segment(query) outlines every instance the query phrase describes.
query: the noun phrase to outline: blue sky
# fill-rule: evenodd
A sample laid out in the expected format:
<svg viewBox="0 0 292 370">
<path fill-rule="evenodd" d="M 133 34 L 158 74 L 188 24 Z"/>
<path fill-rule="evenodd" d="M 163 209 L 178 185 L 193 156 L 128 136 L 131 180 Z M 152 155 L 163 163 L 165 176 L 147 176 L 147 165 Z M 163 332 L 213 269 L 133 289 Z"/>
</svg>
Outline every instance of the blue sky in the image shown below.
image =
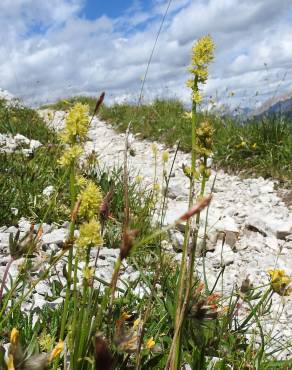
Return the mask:
<svg viewBox="0 0 292 370">
<path fill-rule="evenodd" d="M 87 18 L 92 20 L 97 18 L 103 15 L 107 15 L 109 17 L 117 18 L 134 5 L 132 0 L 105 0 L 107 1 L 99 0 L 86 0 L 84 8 L 81 10 L 81 14 Z M 149 3 L 145 0 L 144 3 Z"/>
<path fill-rule="evenodd" d="M 35 105 L 78 94 L 97 95 L 102 91 L 106 91 L 107 103 L 136 100 L 139 94 L 141 82 L 168 0 L 23 0 L 0 0 L 0 88 L 8 90 L 28 103 Z M 157 44 L 145 86 L 144 101 L 150 101 L 157 97 L 177 97 L 185 102 L 190 102 L 190 92 L 185 85 L 188 75 L 186 67 L 189 63 L 192 45 L 202 35 L 211 34 L 216 44 L 215 60 L 211 67 L 207 84 L 201 87 L 207 101 L 210 95 L 221 103 L 244 106 L 257 106 L 270 97 L 290 92 L 292 88 L 292 4 L 291 0 L 173 0 Z M 230 91 L 236 94 L 230 99 Z"/>
</svg>

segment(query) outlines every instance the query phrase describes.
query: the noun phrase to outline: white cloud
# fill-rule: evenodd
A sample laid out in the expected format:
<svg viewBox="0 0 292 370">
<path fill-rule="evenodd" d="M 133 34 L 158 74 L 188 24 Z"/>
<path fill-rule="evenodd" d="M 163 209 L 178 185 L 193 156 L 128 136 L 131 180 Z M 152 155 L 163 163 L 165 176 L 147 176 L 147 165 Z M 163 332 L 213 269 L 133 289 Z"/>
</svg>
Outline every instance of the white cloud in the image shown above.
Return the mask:
<svg viewBox="0 0 292 370">
<path fill-rule="evenodd" d="M 79 15 L 85 0 L 50 0 L 46 1 L 30 0 L 2 0 L 0 4 L 0 81 L 1 87 L 10 91 L 30 103 L 51 101 L 57 98 L 80 93 L 97 94 L 104 89 L 112 100 L 137 98 L 146 67 L 167 1 L 163 0 L 153 0 L 151 8 L 146 12 L 139 1 L 123 15 L 116 19 L 104 15 L 95 20 L 89 20 Z M 147 99 L 159 96 L 176 96 L 185 100 L 189 99 L 189 93 L 185 87 L 187 75 L 186 67 L 189 62 L 192 43 L 201 35 L 209 33 L 214 37 L 216 44 L 216 59 L 210 69 L 210 79 L 205 88 L 206 94 L 213 95 L 217 92 L 219 96 L 226 95 L 226 87 L 236 93 L 235 104 L 242 100 L 247 104 L 251 104 L 250 100 L 259 91 L 257 99 L 264 99 L 273 94 L 276 88 L 279 92 L 291 89 L 292 75 L 292 25 L 288 15 L 292 10 L 291 0 L 205 0 L 173 0 L 167 20 L 160 36 L 150 69 L 144 95 Z M 285 80 L 278 86 L 285 73 Z"/>
</svg>

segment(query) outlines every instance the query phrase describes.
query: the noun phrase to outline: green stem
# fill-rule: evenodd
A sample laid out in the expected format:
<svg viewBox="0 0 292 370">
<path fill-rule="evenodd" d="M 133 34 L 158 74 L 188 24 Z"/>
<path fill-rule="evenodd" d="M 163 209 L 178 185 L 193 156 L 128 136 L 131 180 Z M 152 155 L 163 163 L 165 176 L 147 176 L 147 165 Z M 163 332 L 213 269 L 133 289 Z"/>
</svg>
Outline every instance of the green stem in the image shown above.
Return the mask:
<svg viewBox="0 0 292 370">
<path fill-rule="evenodd" d="M 79 362 L 83 353 L 83 358 L 87 355 L 84 351 L 84 344 L 86 340 L 86 336 L 90 336 L 90 333 L 85 329 L 88 328 L 88 319 L 90 307 L 88 300 L 88 292 L 89 284 L 85 276 L 83 279 L 83 285 L 82 302 L 81 311 L 79 317 L 81 323 L 79 327 L 79 335 L 76 335 L 76 340 L 74 348 L 74 353 L 76 354 L 75 361 L 77 367 L 80 366 Z M 87 249 L 86 257 L 85 270 L 88 268 L 91 247 L 89 246 Z M 82 365 L 82 360 L 81 363 Z"/>
<path fill-rule="evenodd" d="M 62 317 L 60 333 L 60 340 L 64 340 L 65 328 L 67 319 L 69 303 L 70 299 L 71 291 L 72 273 L 73 253 L 73 248 L 70 248 L 68 258 L 68 267 L 67 284 L 65 300 L 64 304 L 64 308 Z M 73 162 L 70 167 L 70 182 L 69 186 L 71 203 L 71 212 L 73 212 L 75 204 L 76 199 L 75 182 L 75 162 Z M 75 225 L 75 221 L 73 218 L 70 223 L 69 228 L 68 240 L 73 242 Z"/>
<path fill-rule="evenodd" d="M 191 259 L 191 266 L 195 265 L 194 264 L 194 251 L 190 250 L 190 257 L 187 256 L 189 242 L 191 229 L 191 224 L 189 219 L 186 228 L 183 249 L 183 253 L 181 266 L 181 270 L 178 283 L 178 293 L 176 307 L 175 327 L 176 337 L 172 340 L 175 340 L 173 357 L 171 361 L 171 365 L 173 369 L 180 369 L 181 336 L 181 332 L 183 321 L 181 317 L 183 309 L 183 304 L 188 284 L 186 279 L 187 271 L 186 266 L 187 258 Z M 196 103 L 193 99 L 192 106 L 192 125 L 191 129 L 192 139 L 191 162 L 191 176 L 190 181 L 189 204 L 189 208 L 191 208 L 194 202 L 194 193 L 195 183 L 194 178 L 196 170 L 196 132 L 197 124 Z M 197 75 L 194 80 L 193 90 L 198 92 L 198 80 Z M 196 219 L 199 220 L 198 215 Z M 189 285 L 191 282 L 189 278 Z M 197 230 L 195 233 L 197 234 Z"/>
</svg>

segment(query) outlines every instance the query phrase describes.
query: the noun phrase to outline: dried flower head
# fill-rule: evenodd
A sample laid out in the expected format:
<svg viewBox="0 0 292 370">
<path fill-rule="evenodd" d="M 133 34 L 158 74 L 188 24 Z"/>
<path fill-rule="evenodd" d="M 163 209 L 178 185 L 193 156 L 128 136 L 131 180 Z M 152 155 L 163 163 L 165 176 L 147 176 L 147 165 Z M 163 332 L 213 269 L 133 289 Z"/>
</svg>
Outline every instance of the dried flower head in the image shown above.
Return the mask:
<svg viewBox="0 0 292 370">
<path fill-rule="evenodd" d="M 106 340 L 101 332 L 98 332 L 95 337 L 94 344 L 95 369 L 98 370 L 112 370 L 114 361 L 112 354 L 110 351 L 108 344 Z"/>
<path fill-rule="evenodd" d="M 144 322 L 140 319 L 135 320 L 132 326 L 133 327 L 128 327 L 126 324 L 127 319 L 125 317 L 121 316 L 119 320 L 117 320 L 116 324 L 116 328 L 114 337 L 114 341 L 119 350 L 120 351 L 128 353 L 134 353 L 137 349 L 139 337 L 138 339 L 138 333 Z"/>
<path fill-rule="evenodd" d="M 120 256 L 121 260 L 122 260 L 128 257 L 129 253 L 130 253 L 133 246 L 134 240 L 138 234 L 140 232 L 136 229 L 132 230 L 128 230 L 124 231 L 123 239 L 121 244 L 120 247 Z"/>
</svg>

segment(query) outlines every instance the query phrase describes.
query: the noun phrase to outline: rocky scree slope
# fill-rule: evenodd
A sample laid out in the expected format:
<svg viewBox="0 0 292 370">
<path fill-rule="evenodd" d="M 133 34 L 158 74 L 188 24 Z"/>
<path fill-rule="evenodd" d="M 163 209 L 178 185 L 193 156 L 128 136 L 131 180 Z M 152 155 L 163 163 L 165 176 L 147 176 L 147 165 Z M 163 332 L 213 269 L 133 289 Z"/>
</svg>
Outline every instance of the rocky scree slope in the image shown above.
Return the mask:
<svg viewBox="0 0 292 370">
<path fill-rule="evenodd" d="M 275 267 L 285 269 L 288 275 L 292 275 L 292 212 L 279 197 L 275 188 L 278 183 L 263 178 L 243 179 L 219 171 L 213 172 L 209 180 L 206 193 L 209 193 L 214 182 L 213 199 L 211 203 L 207 225 L 207 252 L 205 258 L 206 271 L 210 287 L 214 283 L 221 268 L 225 267 L 223 281 L 219 284 L 222 294 L 229 294 L 236 284 L 240 285 L 248 275 L 254 285 L 263 285 L 269 282 L 267 270 Z M 108 124 L 94 117 L 86 146 L 86 154 L 94 151 L 98 152 L 100 164 L 110 167 L 123 165 L 125 142 L 125 134 L 119 134 Z M 190 155 L 178 151 L 169 186 L 165 224 L 170 224 L 187 210 L 188 202 L 188 179 L 183 175 L 182 164 L 190 163 Z M 130 133 L 129 142 L 131 154 L 129 158 L 129 172 L 133 177 L 139 174 L 146 186 L 152 186 L 154 174 L 154 164 L 150 141 L 139 140 Z M 275 295 L 271 314 L 265 320 L 264 331 L 268 332 L 272 330 L 288 340 L 292 337 L 292 301 L 291 297 L 280 297 Z M 56 225 L 43 225 L 44 231 L 41 242 L 42 250 L 39 259 L 44 262 L 66 237 L 68 225 L 65 223 L 61 228 Z M 98 279 L 109 281 L 118 251 L 110 248 L 102 248 L 98 264 Z M 180 260 L 184 228 L 180 227 L 169 232 L 170 239 L 163 241 L 164 248 L 174 255 L 174 259 Z M 16 234 L 17 228 L 8 226 L 0 228 L 0 251 L 1 255 L 0 278 L 2 278 L 8 259 L 7 252 L 9 233 Z M 26 309 L 35 306 L 42 306 L 47 303 L 50 293 L 48 285 L 41 283 L 35 289 L 33 301 L 26 302 Z M 63 128 L 65 113 L 41 110 L 40 113 L 51 128 L 58 130 Z M 125 263 L 121 280 L 137 279 L 140 274 Z M 199 274 L 202 274 L 203 258 L 199 249 L 196 265 Z M 23 234 L 30 226 L 27 220 L 20 220 L 19 229 Z M 175 152 L 175 148 L 169 148 L 170 158 L 167 166 L 169 171 Z M 160 181 L 162 177 L 162 165 L 159 159 L 157 166 L 157 175 Z M 20 259 L 12 265 L 12 275 L 17 273 L 17 265 L 22 264 Z M 144 287 L 138 284 L 136 294 L 143 294 Z M 166 149 L 163 145 L 157 143 L 158 153 Z M 62 271 L 62 260 L 55 270 Z M 205 219 L 203 212 L 202 219 L 202 230 L 204 229 Z M 60 300 L 49 304 L 59 304 L 63 297 Z M 285 355 L 290 356 L 288 349 Z M 225 243 L 221 243 L 224 235 Z M 94 255 L 90 263 L 94 263 Z M 124 284 L 120 281 L 120 287 Z"/>
<path fill-rule="evenodd" d="M 213 197 L 209 211 L 207 226 L 208 241 L 205 262 L 210 287 L 215 280 L 223 264 L 225 269 L 222 287 L 225 295 L 229 293 L 236 284 L 240 285 L 243 280 L 248 276 L 255 285 L 267 284 L 269 280 L 267 270 L 274 268 L 285 269 L 288 275 L 292 275 L 292 212 L 279 196 L 276 189 L 278 185 L 276 181 L 259 178 L 253 178 L 243 179 L 236 176 L 229 175 L 222 171 L 213 172 L 207 186 L 207 194 L 211 191 L 211 187 L 214 182 Z M 98 153 L 100 164 L 113 167 L 123 165 L 125 142 L 125 134 L 118 133 L 108 124 L 94 117 L 85 149 L 87 153 L 94 151 Z M 183 175 L 182 164 L 190 164 L 190 154 L 178 151 L 169 186 L 165 224 L 171 223 L 179 217 L 188 207 L 188 179 Z M 139 140 L 136 136 L 129 134 L 130 153 L 129 158 L 129 171 L 132 176 L 140 175 L 146 185 L 152 186 L 154 174 L 154 162 L 151 147 L 152 142 Z M 275 325 L 273 319 L 277 320 L 276 330 L 288 338 L 292 333 L 291 319 L 292 315 L 292 299 L 288 297 L 280 298 L 275 295 L 272 316 L 267 319 L 267 331 Z M 170 232 L 170 241 L 165 241 L 164 245 L 171 253 L 176 252 L 175 259 L 180 260 L 183 237 L 183 226 Z M 53 112 L 53 119 L 49 120 L 49 111 L 40 111 L 50 127 L 57 130 L 63 127 L 65 112 Z M 202 274 L 203 259 L 199 251 L 197 261 L 197 271 Z M 167 166 L 169 171 L 175 152 L 175 148 L 169 148 L 170 158 Z M 157 175 L 160 181 L 162 177 L 162 164 L 159 159 L 157 167 Z M 281 305 L 285 306 L 281 319 L 277 315 Z M 165 146 L 157 143 L 158 152 L 165 150 Z M 202 218 L 202 231 L 204 228 L 205 218 L 203 213 Z M 221 244 L 224 235 L 226 244 Z"/>
</svg>

